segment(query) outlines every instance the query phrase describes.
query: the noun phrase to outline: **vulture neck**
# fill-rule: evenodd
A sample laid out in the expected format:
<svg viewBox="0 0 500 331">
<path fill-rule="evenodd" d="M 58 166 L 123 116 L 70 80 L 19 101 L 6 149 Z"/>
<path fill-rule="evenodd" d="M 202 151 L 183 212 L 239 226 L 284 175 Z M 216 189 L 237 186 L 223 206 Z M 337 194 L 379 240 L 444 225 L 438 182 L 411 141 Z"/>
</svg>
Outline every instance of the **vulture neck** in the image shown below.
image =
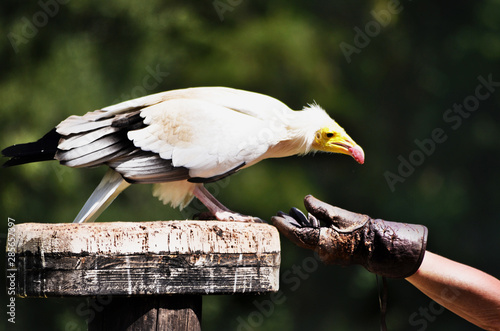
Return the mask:
<svg viewBox="0 0 500 331">
<path fill-rule="evenodd" d="M 322 127 L 333 121 L 319 106 L 313 106 L 300 111 L 293 111 L 288 119 L 286 126 L 286 136 L 280 137 L 276 144 L 270 147 L 260 160 L 267 158 L 285 157 L 299 154 L 300 155 L 306 154 L 312 151 L 312 145 L 314 141 L 316 132 Z"/>
</svg>

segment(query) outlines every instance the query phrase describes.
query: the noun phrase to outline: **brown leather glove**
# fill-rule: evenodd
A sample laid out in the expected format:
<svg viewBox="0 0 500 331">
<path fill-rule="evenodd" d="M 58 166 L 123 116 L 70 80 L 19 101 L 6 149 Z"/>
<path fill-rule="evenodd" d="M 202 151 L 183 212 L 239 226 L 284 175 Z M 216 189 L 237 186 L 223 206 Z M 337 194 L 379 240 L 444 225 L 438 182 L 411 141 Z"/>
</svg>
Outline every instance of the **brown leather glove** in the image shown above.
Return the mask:
<svg viewBox="0 0 500 331">
<path fill-rule="evenodd" d="M 366 215 L 355 213 L 327 204 L 309 195 L 304 198 L 305 207 L 310 214 L 307 218 L 299 209 L 292 208 L 289 215 L 282 212 L 272 218 L 273 223 L 283 235 L 299 246 L 305 248 L 317 251 L 323 263 L 346 265 L 358 264 L 363 266 L 369 271 L 390 278 L 405 278 L 415 273 L 421 265 L 425 252 L 427 240 L 427 230 L 426 226 L 385 221 L 380 219 L 373 219 Z M 327 227 L 320 227 L 320 221 L 327 223 Z"/>
</svg>

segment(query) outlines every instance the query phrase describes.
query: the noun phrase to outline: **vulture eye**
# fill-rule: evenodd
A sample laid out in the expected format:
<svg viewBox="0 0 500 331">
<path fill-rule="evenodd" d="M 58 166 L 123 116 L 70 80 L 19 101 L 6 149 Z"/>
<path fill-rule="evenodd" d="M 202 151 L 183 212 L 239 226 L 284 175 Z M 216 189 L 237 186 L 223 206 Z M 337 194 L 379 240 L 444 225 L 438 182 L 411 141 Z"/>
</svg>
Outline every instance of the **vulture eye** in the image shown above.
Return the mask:
<svg viewBox="0 0 500 331">
<path fill-rule="evenodd" d="M 334 136 L 334 133 L 330 132 L 325 135 L 329 138 L 330 138 Z"/>
</svg>

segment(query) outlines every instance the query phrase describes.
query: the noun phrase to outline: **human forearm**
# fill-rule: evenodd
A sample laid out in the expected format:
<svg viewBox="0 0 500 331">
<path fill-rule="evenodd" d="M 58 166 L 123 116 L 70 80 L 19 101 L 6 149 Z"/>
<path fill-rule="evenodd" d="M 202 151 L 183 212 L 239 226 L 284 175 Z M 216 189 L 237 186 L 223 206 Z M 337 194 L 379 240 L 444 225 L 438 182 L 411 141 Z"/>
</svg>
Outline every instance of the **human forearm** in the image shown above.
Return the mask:
<svg viewBox="0 0 500 331">
<path fill-rule="evenodd" d="M 426 252 L 422 264 L 417 272 L 406 279 L 425 294 L 435 301 L 458 315 L 480 327 L 491 330 L 500 330 L 500 280 L 493 277 L 479 270 L 451 260 L 430 252 Z"/>
</svg>

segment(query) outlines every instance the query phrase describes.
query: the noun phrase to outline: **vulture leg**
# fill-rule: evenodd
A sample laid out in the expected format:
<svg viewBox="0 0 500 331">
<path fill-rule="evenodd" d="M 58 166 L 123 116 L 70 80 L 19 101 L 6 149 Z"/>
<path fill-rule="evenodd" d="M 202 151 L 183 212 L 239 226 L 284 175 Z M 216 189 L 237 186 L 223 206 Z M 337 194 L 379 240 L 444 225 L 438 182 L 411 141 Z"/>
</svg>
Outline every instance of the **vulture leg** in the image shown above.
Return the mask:
<svg viewBox="0 0 500 331">
<path fill-rule="evenodd" d="M 89 198 L 73 222 L 74 223 L 94 222 L 97 217 L 102 213 L 121 192 L 127 188 L 130 184 L 125 181 L 120 174 L 112 169 L 109 169 L 99 184 Z"/>
<path fill-rule="evenodd" d="M 232 211 L 223 205 L 202 185 L 197 185 L 194 190 L 193 193 L 208 209 L 219 221 L 229 221 L 248 222 L 265 223 L 259 218 L 240 214 Z"/>
</svg>

